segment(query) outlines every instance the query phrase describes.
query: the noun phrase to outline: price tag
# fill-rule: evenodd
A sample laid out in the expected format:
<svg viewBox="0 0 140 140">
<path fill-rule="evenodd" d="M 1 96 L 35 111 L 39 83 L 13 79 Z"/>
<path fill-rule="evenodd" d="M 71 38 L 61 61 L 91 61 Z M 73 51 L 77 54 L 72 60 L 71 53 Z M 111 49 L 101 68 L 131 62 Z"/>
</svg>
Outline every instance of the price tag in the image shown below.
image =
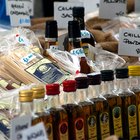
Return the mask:
<svg viewBox="0 0 140 140">
<path fill-rule="evenodd" d="M 27 64 L 31 61 L 37 57 L 33 54 L 31 53 L 21 59 L 21 61 L 23 64 Z"/>
<path fill-rule="evenodd" d="M 70 53 L 79 57 L 85 57 L 85 54 L 83 48 L 77 48 L 79 49 L 74 49 L 70 51 Z"/>
<path fill-rule="evenodd" d="M 21 140 L 21 139 L 23 136 L 21 132 L 22 131 L 30 127 L 31 125 L 31 116 L 21 116 L 23 117 L 18 117 L 13 119 L 12 121 L 11 119 L 11 123 L 10 136 L 10 140 Z"/>
<path fill-rule="evenodd" d="M 135 0 L 135 7 L 134 5 L 135 9 L 135 12 L 140 12 L 140 0 Z"/>
<path fill-rule="evenodd" d="M 122 16 L 126 14 L 126 6 L 127 0 L 100 0 L 99 15 L 100 18 L 109 19 L 111 19 L 115 17 Z"/>
<path fill-rule="evenodd" d="M 48 140 L 44 125 L 42 124 L 44 123 L 40 123 L 27 129 L 21 132 L 23 137 L 22 138 L 21 140 Z"/>
<path fill-rule="evenodd" d="M 119 36 L 119 41 L 118 54 L 120 55 L 135 56 L 140 56 L 140 30 L 138 29 L 120 29 Z"/>
<path fill-rule="evenodd" d="M 72 8 L 75 6 L 83 6 L 83 3 L 79 2 L 54 2 L 54 19 L 57 20 L 58 24 L 58 28 L 66 28 L 67 30 L 68 26 L 68 21 L 73 20 L 72 12 Z"/>
<path fill-rule="evenodd" d="M 81 30 L 81 38 L 90 38 L 90 34 L 89 31 L 83 30 Z"/>
</svg>

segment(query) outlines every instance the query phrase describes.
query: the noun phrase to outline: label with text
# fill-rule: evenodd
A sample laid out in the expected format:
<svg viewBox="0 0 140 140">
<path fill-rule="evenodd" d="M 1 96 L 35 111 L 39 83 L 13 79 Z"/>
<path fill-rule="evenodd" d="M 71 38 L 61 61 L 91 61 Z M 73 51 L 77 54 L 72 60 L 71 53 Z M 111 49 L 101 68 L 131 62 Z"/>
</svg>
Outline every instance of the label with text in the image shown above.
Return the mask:
<svg viewBox="0 0 140 140">
<path fill-rule="evenodd" d="M 76 48 L 78 49 L 74 49 L 70 51 L 70 53 L 79 57 L 85 57 L 85 54 L 83 48 Z"/>
</svg>

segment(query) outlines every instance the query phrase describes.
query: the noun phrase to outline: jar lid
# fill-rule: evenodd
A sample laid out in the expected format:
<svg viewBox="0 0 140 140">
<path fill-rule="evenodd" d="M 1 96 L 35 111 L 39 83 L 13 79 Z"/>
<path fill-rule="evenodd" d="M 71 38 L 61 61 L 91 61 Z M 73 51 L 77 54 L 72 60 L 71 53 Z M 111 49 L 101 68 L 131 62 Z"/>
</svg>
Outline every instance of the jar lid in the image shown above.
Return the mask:
<svg viewBox="0 0 140 140">
<path fill-rule="evenodd" d="M 128 72 L 128 68 L 118 68 L 114 71 L 116 71 L 116 78 L 123 79 L 124 78 L 128 78 L 129 77 Z"/>
<path fill-rule="evenodd" d="M 81 89 L 88 88 L 88 78 L 86 77 L 77 77 L 76 79 L 75 77 L 76 83 L 76 87 L 77 89 Z"/>
<path fill-rule="evenodd" d="M 89 74 L 87 75 L 88 79 L 88 84 L 91 85 L 100 85 L 101 83 L 101 74 L 97 73 L 95 74 Z"/>
<path fill-rule="evenodd" d="M 60 94 L 60 85 L 58 83 L 54 83 L 52 84 L 47 84 L 46 87 L 46 94 L 49 95 L 56 95 Z"/>
<path fill-rule="evenodd" d="M 114 71 L 112 70 L 101 70 L 101 80 L 104 81 L 113 81 L 114 79 Z"/>
<path fill-rule="evenodd" d="M 133 66 L 128 66 L 129 74 L 129 76 L 140 76 L 140 65 L 131 65 Z"/>
<path fill-rule="evenodd" d="M 63 91 L 66 92 L 75 92 L 76 90 L 76 81 L 74 80 L 65 80 L 63 83 Z"/>
</svg>

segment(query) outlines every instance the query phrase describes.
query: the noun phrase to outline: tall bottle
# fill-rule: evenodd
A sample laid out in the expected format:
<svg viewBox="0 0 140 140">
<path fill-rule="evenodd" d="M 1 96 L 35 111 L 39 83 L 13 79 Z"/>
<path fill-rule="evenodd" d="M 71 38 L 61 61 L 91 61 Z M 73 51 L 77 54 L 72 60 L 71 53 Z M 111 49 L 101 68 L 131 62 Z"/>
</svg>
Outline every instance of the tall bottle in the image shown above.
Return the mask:
<svg viewBox="0 0 140 140">
<path fill-rule="evenodd" d="M 38 123 L 43 122 L 46 130 L 47 135 L 49 140 L 53 140 L 53 128 L 52 121 L 52 117 L 48 111 L 45 111 L 44 100 L 45 93 L 45 89 L 44 86 L 34 86 L 33 88 L 32 86 L 33 96 L 33 116 L 32 125 L 34 125 Z"/>
<path fill-rule="evenodd" d="M 73 7 L 72 13 L 73 17 L 73 20 L 75 20 L 79 22 L 80 26 L 81 35 L 82 45 L 80 46 L 82 46 L 84 50 L 86 55 L 87 55 L 88 51 L 87 53 L 88 49 L 88 44 L 93 45 L 91 46 L 95 46 L 95 40 L 93 36 L 90 32 L 86 30 L 85 25 L 84 17 L 85 15 L 85 8 L 83 7 Z"/>
<path fill-rule="evenodd" d="M 130 89 L 136 94 L 137 98 L 137 107 L 138 115 L 137 113 L 138 117 L 137 116 L 138 120 L 138 134 L 140 137 L 140 118 L 139 120 L 140 116 L 140 66 L 138 65 L 131 65 L 133 66 L 128 66 L 129 72 L 130 79 L 129 77 L 130 85 Z"/>
<path fill-rule="evenodd" d="M 60 102 L 59 96 L 60 92 L 60 85 L 56 83 L 52 84 L 47 84 L 46 86 L 47 102 L 47 111 L 52 115 L 53 119 L 53 139 L 56 140 L 68 140 L 68 117 L 67 113 L 65 109 L 61 107 Z"/>
<path fill-rule="evenodd" d="M 123 133 L 123 137 L 128 140 L 129 140 L 133 139 L 131 138 L 137 136 L 138 132 L 137 134 L 137 104 L 136 95 L 129 89 L 128 80 L 128 68 L 118 68 L 117 70 L 116 68 L 116 73 L 117 87 L 117 91 L 116 89 L 115 93 L 119 94 L 120 98 L 121 96 L 122 102 L 122 119 Z"/>
<path fill-rule="evenodd" d="M 101 74 L 97 74 L 91 75 L 92 74 L 88 75 L 89 83 L 89 92 L 93 92 L 89 94 L 94 96 L 93 97 L 89 97 L 92 102 L 94 102 L 97 115 L 97 139 L 99 140 L 103 140 L 109 136 L 110 136 L 110 131 L 109 114 L 109 106 L 107 101 L 101 94 Z"/>
<path fill-rule="evenodd" d="M 82 107 L 78 105 L 76 101 L 75 102 L 76 92 L 76 81 L 74 80 L 65 80 L 63 83 L 64 104 L 61 106 L 66 110 L 68 115 L 69 129 L 69 140 L 86 140 L 85 135 L 84 114 Z"/>
<path fill-rule="evenodd" d="M 80 72 L 83 73 L 87 74 L 90 73 L 90 68 L 87 62 L 87 59 L 84 52 L 83 48 L 81 46 L 81 38 L 80 29 L 79 22 L 77 21 L 69 21 L 68 24 L 68 30 L 69 40 L 68 47 L 68 51 L 74 55 L 78 56 L 80 60 Z"/>
<path fill-rule="evenodd" d="M 109 112 L 110 128 L 110 133 L 111 135 L 115 135 L 119 137 L 123 137 L 122 122 L 122 114 L 121 116 L 122 110 L 122 102 L 121 97 L 113 92 L 114 88 L 114 71 L 112 70 L 102 70 L 101 72 L 102 88 L 102 95 L 107 99 L 109 106 Z"/>
<path fill-rule="evenodd" d="M 97 138 L 97 130 L 96 128 L 97 124 L 96 117 L 97 119 L 97 114 L 95 109 L 95 105 L 87 98 L 88 96 L 88 78 L 86 77 L 77 77 L 76 79 L 75 77 L 76 83 L 76 88 L 77 86 L 76 95 L 76 100 L 81 107 L 82 105 L 83 111 L 84 109 L 85 121 L 85 130 L 86 128 L 85 132 L 87 140 L 92 139 L 92 140 L 96 140 Z"/>
</svg>

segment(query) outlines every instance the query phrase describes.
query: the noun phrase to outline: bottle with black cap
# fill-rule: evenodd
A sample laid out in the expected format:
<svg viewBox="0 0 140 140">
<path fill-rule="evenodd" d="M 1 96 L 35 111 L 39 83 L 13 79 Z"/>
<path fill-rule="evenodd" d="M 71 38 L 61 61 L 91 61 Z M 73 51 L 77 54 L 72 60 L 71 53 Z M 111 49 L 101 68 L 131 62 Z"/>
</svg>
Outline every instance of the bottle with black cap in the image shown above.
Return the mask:
<svg viewBox="0 0 140 140">
<path fill-rule="evenodd" d="M 97 74 L 92 74 L 88 75 L 89 87 L 89 92 L 93 92 L 91 93 L 93 97 L 90 97 L 90 99 L 95 105 L 96 113 L 94 114 L 97 114 L 97 140 L 103 140 L 108 137 L 110 136 L 109 121 L 109 106 L 107 101 L 101 94 L 101 74 L 99 73 L 95 73 Z"/>
<path fill-rule="evenodd" d="M 87 59 L 84 52 L 83 48 L 81 48 L 81 39 L 80 28 L 79 23 L 80 22 L 76 21 L 72 20 L 74 21 L 69 21 L 68 24 L 68 29 L 69 39 L 69 43 L 67 51 L 68 51 L 72 54 L 78 56 L 80 60 L 80 72 L 83 73 L 87 74 L 90 73 L 90 67 L 87 62 Z"/>
<path fill-rule="evenodd" d="M 110 133 L 111 135 L 115 135 L 119 137 L 123 137 L 122 119 L 122 102 L 121 97 L 113 92 L 114 88 L 114 71 L 112 70 L 102 70 L 101 73 L 102 86 L 102 90 L 101 94 L 107 99 L 109 105 L 109 109 L 110 113 L 109 111 L 110 128 Z"/>
<path fill-rule="evenodd" d="M 97 124 L 96 125 L 97 120 L 96 122 L 96 117 L 95 113 L 96 113 L 95 107 L 92 101 L 88 99 L 88 78 L 83 76 L 84 77 L 77 77 L 75 78 L 76 82 L 76 88 L 77 86 L 76 95 L 76 100 L 81 107 L 83 108 L 85 117 L 85 130 L 86 138 L 89 139 L 96 139 L 97 137 L 97 132 L 96 128 Z"/>
<path fill-rule="evenodd" d="M 130 140 L 134 137 L 138 135 L 137 128 L 137 108 L 136 95 L 129 89 L 128 78 L 129 77 L 128 74 L 128 68 L 118 68 L 115 70 L 116 74 L 117 86 L 117 90 L 114 92 L 116 93 L 121 97 L 122 101 L 122 119 L 123 133 L 123 137 L 128 140 Z"/>
<path fill-rule="evenodd" d="M 55 20 L 48 20 L 50 21 L 46 21 L 45 36 L 45 46 L 44 51 L 46 51 L 46 49 L 58 49 L 58 32 L 57 21 Z"/>
<path fill-rule="evenodd" d="M 95 46 L 95 40 L 93 36 L 90 32 L 86 30 L 85 25 L 84 17 L 85 15 L 85 8 L 83 7 L 73 7 L 72 13 L 73 15 L 73 20 L 74 20 L 78 21 L 80 25 L 81 37 L 82 43 L 81 48 L 82 46 L 84 50 L 86 55 L 88 54 L 88 44 L 93 45 L 91 46 Z"/>
<path fill-rule="evenodd" d="M 76 101 L 75 102 L 76 92 L 76 81 L 74 80 L 65 80 L 63 83 L 63 88 L 64 100 L 64 104 L 61 106 L 64 107 L 67 112 L 68 116 L 69 136 L 69 140 L 76 140 L 81 139 L 85 140 L 86 139 L 85 136 L 85 129 L 84 120 L 85 122 L 84 117 L 84 112 L 81 106 L 80 107 Z"/>
</svg>

